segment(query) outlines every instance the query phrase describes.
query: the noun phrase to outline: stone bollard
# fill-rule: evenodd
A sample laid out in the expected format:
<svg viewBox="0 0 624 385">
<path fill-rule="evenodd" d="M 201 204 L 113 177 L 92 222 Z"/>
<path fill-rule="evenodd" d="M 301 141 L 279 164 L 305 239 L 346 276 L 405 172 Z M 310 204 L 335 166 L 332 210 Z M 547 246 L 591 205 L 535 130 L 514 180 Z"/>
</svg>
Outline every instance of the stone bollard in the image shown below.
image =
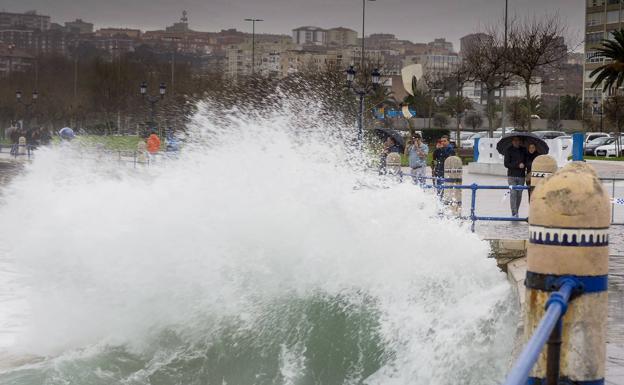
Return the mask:
<svg viewBox="0 0 624 385">
<path fill-rule="evenodd" d="M 529 193 L 529 199 L 532 193 L 536 186 L 546 179 L 552 175 L 557 171 L 558 167 L 556 160 L 552 156 L 546 155 L 540 155 L 534 159 L 532 164 L 532 168 L 528 185 L 530 186 Z"/>
<path fill-rule="evenodd" d="M 401 170 L 401 158 L 400 154 L 393 152 L 394 153 L 389 153 L 386 158 L 386 170 L 391 174 L 395 175 L 399 175 Z"/>
<path fill-rule="evenodd" d="M 18 146 L 16 154 L 19 155 L 27 155 L 28 151 L 27 146 L 27 142 L 25 137 L 24 136 L 20 136 L 18 140 Z"/>
<path fill-rule="evenodd" d="M 558 278 L 571 275 L 582 283 L 584 289 L 571 298 L 567 311 L 563 317 L 561 332 L 561 338 L 554 332 L 550 340 L 556 352 L 556 346 L 561 343 L 559 376 L 564 383 L 603 384 L 605 372 L 607 311 L 607 285 L 609 252 L 608 247 L 608 231 L 611 220 L 609 198 L 592 167 L 578 161 L 568 165 L 545 180 L 538 183 L 530 205 L 529 226 L 529 243 L 527 249 L 526 299 L 525 316 L 525 341 L 531 336 L 545 312 L 545 305 L 551 292 L 558 289 L 555 283 Z M 546 384 L 547 370 L 547 352 L 551 347 L 543 349 L 539 359 L 531 374 L 529 384 Z"/>
<path fill-rule="evenodd" d="M 458 186 L 462 184 L 463 163 L 460 157 L 452 156 L 446 159 L 444 163 L 444 176 L 445 180 L 443 185 L 454 185 Z M 444 189 L 443 194 L 443 203 L 449 207 L 451 211 L 455 216 L 460 217 L 462 209 L 462 189 Z"/>
<path fill-rule="evenodd" d="M 148 160 L 147 159 L 147 146 L 145 141 L 144 140 L 140 140 L 137 144 L 137 150 L 136 159 L 137 163 L 142 164 L 146 164 Z"/>
</svg>

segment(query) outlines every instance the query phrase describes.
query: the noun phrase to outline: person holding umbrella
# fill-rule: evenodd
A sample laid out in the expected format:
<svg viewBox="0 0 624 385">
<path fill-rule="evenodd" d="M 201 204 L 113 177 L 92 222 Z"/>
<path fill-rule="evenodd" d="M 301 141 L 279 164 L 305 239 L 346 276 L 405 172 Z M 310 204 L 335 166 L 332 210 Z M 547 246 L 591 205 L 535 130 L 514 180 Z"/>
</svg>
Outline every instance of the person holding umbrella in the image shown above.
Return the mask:
<svg viewBox="0 0 624 385">
<path fill-rule="evenodd" d="M 504 156 L 504 164 L 507 169 L 508 183 L 511 186 L 525 185 L 527 153 L 525 148 L 521 146 L 521 141 L 519 137 L 512 137 L 512 146 L 508 148 Z M 518 213 L 522 198 L 522 190 L 511 190 L 510 195 L 510 199 L 511 213 L 513 217 L 518 217 Z"/>
<path fill-rule="evenodd" d="M 531 176 L 532 164 L 535 158 L 540 155 L 537 151 L 537 147 L 534 143 L 530 143 L 527 147 L 526 166 L 526 185 L 530 187 L 531 185 Z M 532 189 L 529 189 L 528 192 L 529 203 L 531 198 Z"/>
<path fill-rule="evenodd" d="M 504 156 L 504 164 L 508 171 L 508 184 L 511 186 L 524 186 L 528 163 L 538 155 L 547 154 L 549 150 L 548 145 L 541 139 L 531 133 L 521 132 L 515 132 L 504 136 L 498 141 L 497 148 L 498 152 Z M 510 193 L 510 199 L 511 213 L 513 217 L 518 217 L 518 213 L 522 198 L 522 190 L 512 190 Z M 523 142 L 527 146 L 535 146 L 535 152 L 529 156 L 526 148 L 522 146 Z"/>
</svg>

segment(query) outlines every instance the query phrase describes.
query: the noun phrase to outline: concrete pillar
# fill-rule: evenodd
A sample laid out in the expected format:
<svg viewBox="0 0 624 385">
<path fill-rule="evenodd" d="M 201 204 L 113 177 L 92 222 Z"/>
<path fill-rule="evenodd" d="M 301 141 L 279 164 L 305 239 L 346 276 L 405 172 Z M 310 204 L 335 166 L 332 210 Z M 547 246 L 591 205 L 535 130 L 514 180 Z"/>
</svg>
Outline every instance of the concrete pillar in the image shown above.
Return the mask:
<svg viewBox="0 0 624 385">
<path fill-rule="evenodd" d="M 25 155 L 28 153 L 27 144 L 26 138 L 24 136 L 20 136 L 18 140 L 18 144 L 17 155 Z"/>
<path fill-rule="evenodd" d="M 540 155 L 534 159 L 531 169 L 530 182 L 530 191 L 534 190 L 536 186 L 556 172 L 558 168 L 557 162 L 552 156 L 546 155 Z"/>
<path fill-rule="evenodd" d="M 530 206 L 529 225 L 529 243 L 527 249 L 527 259 L 525 325 L 525 341 L 532 335 L 545 311 L 545 304 L 551 292 L 556 290 L 554 283 L 562 276 L 573 276 L 583 284 L 583 291 L 571 300 L 562 321 L 562 338 L 560 357 L 560 378 L 575 383 L 603 384 L 605 374 L 606 338 L 607 315 L 608 235 L 610 220 L 609 197 L 592 168 L 584 163 L 574 162 L 560 170 L 546 180 L 540 181 L 534 191 Z M 531 374 L 530 384 L 545 384 L 547 370 L 545 347 Z"/>
<path fill-rule="evenodd" d="M 137 159 L 137 163 L 142 164 L 146 164 L 147 162 L 147 148 L 146 143 L 144 140 L 140 140 L 137 144 L 137 156 L 136 154 Z"/>
<path fill-rule="evenodd" d="M 444 176 L 445 180 L 444 185 L 461 185 L 462 183 L 463 164 L 461 158 L 454 156 L 450 156 L 445 160 L 444 167 Z M 443 194 L 443 203 L 448 206 L 452 213 L 457 216 L 461 216 L 462 204 L 462 190 L 458 189 L 444 189 Z"/>
<path fill-rule="evenodd" d="M 392 174 L 397 175 L 400 173 L 401 169 L 401 158 L 400 154 L 393 152 L 394 153 L 389 153 L 386 158 L 386 169 L 388 173 Z"/>
</svg>

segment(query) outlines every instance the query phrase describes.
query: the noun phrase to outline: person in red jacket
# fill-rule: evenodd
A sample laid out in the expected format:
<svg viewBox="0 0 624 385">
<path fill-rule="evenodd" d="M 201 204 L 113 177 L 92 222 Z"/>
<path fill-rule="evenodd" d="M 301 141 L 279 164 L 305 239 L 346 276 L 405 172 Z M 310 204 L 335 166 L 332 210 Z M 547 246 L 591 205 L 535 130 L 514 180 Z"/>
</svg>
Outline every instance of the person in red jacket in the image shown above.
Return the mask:
<svg viewBox="0 0 624 385">
<path fill-rule="evenodd" d="M 160 150 L 161 142 L 159 138 L 154 131 L 152 133 L 147 140 L 147 150 L 150 154 L 154 154 L 158 152 Z"/>
</svg>

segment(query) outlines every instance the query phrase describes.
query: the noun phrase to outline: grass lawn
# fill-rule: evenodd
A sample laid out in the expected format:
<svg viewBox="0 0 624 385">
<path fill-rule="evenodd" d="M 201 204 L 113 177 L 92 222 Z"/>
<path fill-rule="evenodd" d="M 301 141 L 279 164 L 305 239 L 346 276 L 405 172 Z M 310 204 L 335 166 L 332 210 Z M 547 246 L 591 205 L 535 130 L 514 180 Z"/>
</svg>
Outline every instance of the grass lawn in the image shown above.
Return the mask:
<svg viewBox="0 0 624 385">
<path fill-rule="evenodd" d="M 135 135 L 113 136 L 87 135 L 77 135 L 73 142 L 78 143 L 87 147 L 95 147 L 101 144 L 105 149 L 115 151 L 136 151 L 138 142 L 141 138 Z M 52 139 L 52 143 L 57 143 L 61 140 L 57 135 Z M 165 149 L 165 142 L 163 138 L 161 138 L 161 149 Z"/>
<path fill-rule="evenodd" d="M 107 150 L 124 151 L 133 151 L 137 149 L 137 145 L 140 139 L 139 136 L 108 136 L 86 135 L 80 135 L 76 137 L 75 141 L 86 146 L 93 147 L 99 144 L 104 146 Z"/>
<path fill-rule="evenodd" d="M 609 161 L 624 161 L 624 157 L 604 157 L 588 156 L 583 157 L 587 160 Z"/>
</svg>

